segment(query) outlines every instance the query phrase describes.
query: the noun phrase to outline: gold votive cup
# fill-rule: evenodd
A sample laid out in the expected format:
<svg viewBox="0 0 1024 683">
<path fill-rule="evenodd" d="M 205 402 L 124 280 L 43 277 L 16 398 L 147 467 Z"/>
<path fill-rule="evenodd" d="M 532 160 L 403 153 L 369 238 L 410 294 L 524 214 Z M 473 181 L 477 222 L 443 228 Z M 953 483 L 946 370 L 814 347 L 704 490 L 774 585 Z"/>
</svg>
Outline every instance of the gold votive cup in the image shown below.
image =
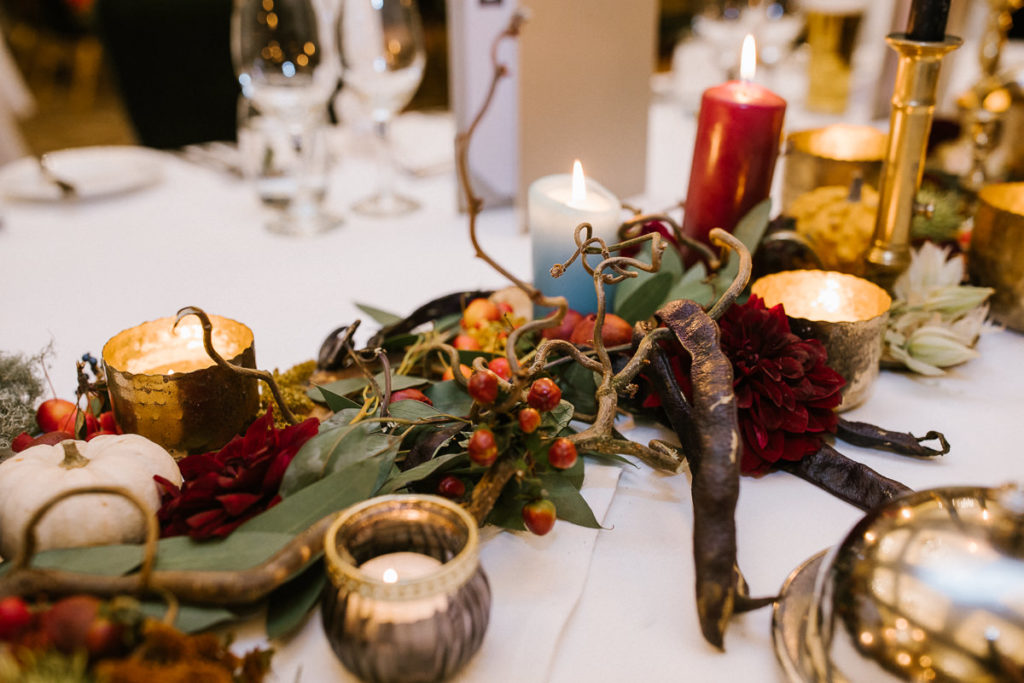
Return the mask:
<svg viewBox="0 0 1024 683">
<path fill-rule="evenodd" d="M 878 374 L 883 341 L 891 300 L 885 290 L 862 278 L 832 271 L 800 270 L 775 273 L 761 278 L 752 285 L 751 292 L 761 297 L 769 308 L 782 303 L 794 333 L 801 337 L 819 339 L 828 353 L 828 364 L 845 379 L 839 411 L 852 409 L 865 401 Z"/>
<path fill-rule="evenodd" d="M 968 259 L 968 270 L 973 284 L 992 287 L 995 291 L 991 299 L 991 313 L 996 320 L 1017 331 L 1024 331 L 1024 183 L 1003 183 L 986 186 L 979 191 Z"/>
<path fill-rule="evenodd" d="M 782 197 L 782 209 L 784 213 L 796 198 L 819 187 L 830 186 L 849 187 L 855 177 L 861 177 L 865 185 L 877 188 L 886 148 L 887 134 L 869 126 L 846 124 L 836 124 L 825 127 L 794 132 L 786 136 L 784 174 Z"/>
<path fill-rule="evenodd" d="M 428 495 L 388 495 L 367 500 L 342 511 L 326 533 L 324 544 L 328 581 L 321 600 L 321 615 L 325 632 L 335 654 L 348 670 L 363 680 L 384 683 L 415 683 L 445 680 L 459 671 L 479 649 L 489 622 L 491 598 L 489 583 L 479 563 L 479 543 L 476 522 L 461 506 L 441 497 Z M 378 571 L 393 561 L 396 571 Z"/>
<path fill-rule="evenodd" d="M 850 87 L 853 56 L 867 3 L 840 3 L 841 7 L 829 7 L 830 3 L 810 2 L 804 7 L 810 56 L 808 67 L 808 87 L 805 105 L 808 110 L 836 114 L 841 114 L 846 110 Z"/>
<path fill-rule="evenodd" d="M 217 450 L 254 420 L 259 406 L 258 383 L 255 378 L 241 376 L 216 364 L 206 355 L 200 323 L 183 321 L 174 329 L 175 317 L 166 317 L 144 323 L 118 333 L 104 345 L 102 355 L 112 407 L 119 426 L 126 432 L 138 433 L 159 444 L 176 456 Z M 214 348 L 231 363 L 250 368 L 256 368 L 253 332 L 243 324 L 220 316 L 211 316 Z"/>
</svg>

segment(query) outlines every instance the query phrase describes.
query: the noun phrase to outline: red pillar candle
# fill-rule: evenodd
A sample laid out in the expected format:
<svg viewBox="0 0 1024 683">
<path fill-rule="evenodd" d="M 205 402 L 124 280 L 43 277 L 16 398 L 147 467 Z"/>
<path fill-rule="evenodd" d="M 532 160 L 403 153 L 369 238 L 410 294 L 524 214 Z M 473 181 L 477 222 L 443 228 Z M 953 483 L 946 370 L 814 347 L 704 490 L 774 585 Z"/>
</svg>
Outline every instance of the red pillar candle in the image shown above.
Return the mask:
<svg viewBox="0 0 1024 683">
<path fill-rule="evenodd" d="M 766 88 L 752 82 L 754 53 L 752 37 L 748 36 L 744 43 L 742 71 L 744 80 L 726 82 L 703 92 L 685 207 L 683 230 L 688 235 L 707 242 L 708 234 L 713 227 L 720 227 L 731 232 L 740 218 L 759 202 L 768 197 L 779 151 L 786 101 Z"/>
</svg>

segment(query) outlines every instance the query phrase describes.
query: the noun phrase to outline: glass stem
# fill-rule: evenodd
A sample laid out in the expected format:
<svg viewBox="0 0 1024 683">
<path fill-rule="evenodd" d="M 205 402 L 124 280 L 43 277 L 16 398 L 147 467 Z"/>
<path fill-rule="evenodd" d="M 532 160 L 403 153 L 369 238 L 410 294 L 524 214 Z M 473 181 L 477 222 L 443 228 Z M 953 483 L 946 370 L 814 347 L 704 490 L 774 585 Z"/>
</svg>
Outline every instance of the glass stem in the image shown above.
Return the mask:
<svg viewBox="0 0 1024 683">
<path fill-rule="evenodd" d="M 374 122 L 374 130 L 377 147 L 377 162 L 378 170 L 377 183 L 377 196 L 383 200 L 388 200 L 394 197 L 395 193 L 394 183 L 396 176 L 396 171 L 390 143 L 390 129 L 391 115 L 376 118 Z"/>
</svg>

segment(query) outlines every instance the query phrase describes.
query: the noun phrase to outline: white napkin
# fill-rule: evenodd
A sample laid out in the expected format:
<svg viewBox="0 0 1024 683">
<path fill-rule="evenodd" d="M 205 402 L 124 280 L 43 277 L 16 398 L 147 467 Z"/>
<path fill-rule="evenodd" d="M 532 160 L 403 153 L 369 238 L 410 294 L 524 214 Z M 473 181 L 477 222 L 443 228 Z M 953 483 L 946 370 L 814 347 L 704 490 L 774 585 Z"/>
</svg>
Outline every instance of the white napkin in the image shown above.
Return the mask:
<svg viewBox="0 0 1024 683">
<path fill-rule="evenodd" d="M 526 532 L 485 532 L 482 540 L 481 563 L 488 576 L 492 591 L 492 606 L 489 627 L 480 651 L 454 680 L 459 682 L 494 680 L 546 680 L 562 633 L 582 595 L 599 531 L 558 521 L 552 531 L 542 538 Z M 346 671 L 330 649 L 317 608 L 295 635 L 283 642 L 274 642 L 271 680 L 285 683 L 330 681 L 355 682 L 356 678 Z M 588 463 L 582 493 L 599 522 L 603 521 L 613 499 L 622 468 Z M 242 653 L 258 644 L 266 645 L 262 615 L 236 628 L 232 651 Z"/>
</svg>

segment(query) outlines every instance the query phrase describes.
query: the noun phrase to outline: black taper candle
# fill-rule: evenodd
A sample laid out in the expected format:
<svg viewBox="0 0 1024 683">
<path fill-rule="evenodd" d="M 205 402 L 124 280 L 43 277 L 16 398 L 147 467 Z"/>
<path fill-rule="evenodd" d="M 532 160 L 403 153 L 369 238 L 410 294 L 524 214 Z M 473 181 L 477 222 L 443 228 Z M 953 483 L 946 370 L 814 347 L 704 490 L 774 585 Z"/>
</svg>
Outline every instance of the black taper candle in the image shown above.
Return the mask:
<svg viewBox="0 0 1024 683">
<path fill-rule="evenodd" d="M 910 40 L 926 42 L 942 42 L 945 38 L 945 31 L 950 5 L 950 0 L 914 0 L 911 7 L 908 21 L 907 36 Z"/>
</svg>

